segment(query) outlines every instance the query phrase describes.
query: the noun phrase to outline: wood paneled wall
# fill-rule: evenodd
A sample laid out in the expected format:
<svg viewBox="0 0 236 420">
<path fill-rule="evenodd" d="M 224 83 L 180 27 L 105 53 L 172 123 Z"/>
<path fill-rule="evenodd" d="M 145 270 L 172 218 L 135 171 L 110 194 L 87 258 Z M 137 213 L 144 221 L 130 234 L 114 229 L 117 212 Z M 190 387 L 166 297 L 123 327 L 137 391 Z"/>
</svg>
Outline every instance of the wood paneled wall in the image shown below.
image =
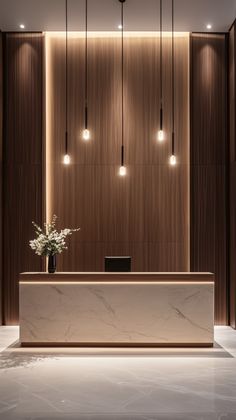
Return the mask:
<svg viewBox="0 0 236 420">
<path fill-rule="evenodd" d="M 120 37 L 90 37 L 88 47 L 89 86 L 88 91 L 89 125 L 92 135 L 91 141 L 86 143 L 81 139 L 84 117 L 84 39 L 73 35 L 69 40 L 69 151 L 72 161 L 71 165 L 65 167 L 62 163 L 64 148 L 65 116 L 65 98 L 64 94 L 65 74 L 65 42 L 61 36 L 47 35 L 46 47 L 47 51 L 47 195 L 48 215 L 57 214 L 61 226 L 81 227 L 81 231 L 71 238 L 69 251 L 58 257 L 58 269 L 66 271 L 102 271 L 104 267 L 104 256 L 109 255 L 132 255 L 132 271 L 185 271 L 189 269 L 189 86 L 189 37 L 185 36 L 176 38 L 176 150 L 178 162 L 177 167 L 170 167 L 168 161 L 171 149 L 171 38 L 164 38 L 164 125 L 168 137 L 163 144 L 157 144 L 156 135 L 159 125 L 159 41 L 153 37 L 126 37 L 124 43 L 125 52 L 124 65 L 125 155 L 128 172 L 127 176 L 123 178 L 118 175 L 120 160 L 121 132 L 121 106 Z"/>
<path fill-rule="evenodd" d="M 0 325 L 2 325 L 3 318 L 2 315 L 2 302 L 3 304 L 2 285 L 3 274 L 2 265 L 2 246 L 3 234 L 2 227 L 3 229 L 2 218 L 2 208 L 3 204 L 2 189 L 3 182 L 2 161 L 2 138 L 3 130 L 2 132 L 3 124 L 2 126 L 3 118 L 3 79 L 2 81 L 3 73 L 3 65 L 2 44 L 2 34 L 0 30 Z"/>
<path fill-rule="evenodd" d="M 230 31 L 229 38 L 229 106 L 229 116 L 230 122 L 229 129 L 230 138 L 229 157 L 229 182 L 230 186 L 229 193 L 230 208 L 229 229 L 229 241 L 230 275 L 230 325 L 234 328 L 236 328 L 236 23 L 234 23 Z"/>
<path fill-rule="evenodd" d="M 42 82 L 43 36 L 39 34 L 5 34 L 4 45 L 4 134 L 4 203 L 3 207 L 4 215 L 4 245 L 3 252 L 4 264 L 3 269 L 4 291 L 4 321 L 7 325 L 18 323 L 18 276 L 21 271 L 36 271 L 41 270 L 42 263 L 40 259 L 35 256 L 29 247 L 28 242 L 33 236 L 33 231 L 31 221 L 36 220 L 42 223 Z"/>
<path fill-rule="evenodd" d="M 192 34 L 191 39 L 191 94 L 190 98 L 191 108 L 191 177 L 191 201 L 190 205 L 191 235 L 191 271 L 213 271 L 216 276 L 215 320 L 217 324 L 227 324 L 227 226 L 226 222 L 227 216 L 227 82 L 227 42 L 226 35 L 202 34 Z"/>
<path fill-rule="evenodd" d="M 31 220 L 42 223 L 44 193 L 47 193 L 47 215 L 58 214 L 60 226 L 80 226 L 82 230 L 71 238 L 69 251 L 58 258 L 58 270 L 99 271 L 104 269 L 103 260 L 105 255 L 132 255 L 134 271 L 185 271 L 189 269 L 189 252 L 191 248 L 191 271 L 212 271 L 216 273 L 216 323 L 227 324 L 227 165 L 226 40 L 224 35 L 193 35 L 191 41 L 191 218 L 189 219 L 189 78 L 188 64 L 189 44 L 188 37 L 176 38 L 176 147 L 178 164 L 174 169 L 169 166 L 171 123 L 171 41 L 165 37 L 164 60 L 164 119 L 167 141 L 160 145 L 155 141 L 159 123 L 159 56 L 157 39 L 149 37 L 125 37 L 125 155 L 128 171 L 127 177 L 119 178 L 121 120 L 120 39 L 115 37 L 89 38 L 89 124 L 92 134 L 91 142 L 84 143 L 82 139 L 84 92 L 84 39 L 74 36 L 69 39 L 69 149 L 72 159 L 71 165 L 63 166 L 62 161 L 64 151 L 65 107 L 64 85 L 65 79 L 64 40 L 62 36 L 47 36 L 46 48 L 47 120 L 46 168 L 47 188 L 42 195 L 42 184 L 44 180 L 42 134 L 43 119 L 42 102 L 44 90 L 42 76 L 43 54 L 43 36 L 39 34 L 5 34 L 4 39 L 4 87 L 4 163 L 3 206 L 4 228 L 3 232 L 4 250 L 4 318 L 6 325 L 18 322 L 18 272 L 23 271 L 37 271 L 42 269 L 42 261 L 28 248 L 28 241 L 33 235 Z M 231 108 L 231 176 L 231 296 L 235 295 L 234 269 L 235 239 L 232 233 L 235 229 L 235 108 Z M 230 100 L 234 105 L 235 79 L 233 52 L 234 34 L 231 30 Z M 231 303 L 231 324 L 235 319 L 235 307 Z"/>
</svg>

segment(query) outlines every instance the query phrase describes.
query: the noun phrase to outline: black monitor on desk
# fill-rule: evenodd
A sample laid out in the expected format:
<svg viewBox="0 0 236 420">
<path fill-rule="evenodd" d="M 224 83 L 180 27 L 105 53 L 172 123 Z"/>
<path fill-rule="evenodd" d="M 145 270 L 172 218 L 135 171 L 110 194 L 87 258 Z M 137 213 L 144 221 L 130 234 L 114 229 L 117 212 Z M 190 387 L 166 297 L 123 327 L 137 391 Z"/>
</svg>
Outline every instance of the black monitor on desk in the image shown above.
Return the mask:
<svg viewBox="0 0 236 420">
<path fill-rule="evenodd" d="M 131 257 L 129 256 L 106 256 L 105 259 L 105 272 L 131 272 Z"/>
</svg>

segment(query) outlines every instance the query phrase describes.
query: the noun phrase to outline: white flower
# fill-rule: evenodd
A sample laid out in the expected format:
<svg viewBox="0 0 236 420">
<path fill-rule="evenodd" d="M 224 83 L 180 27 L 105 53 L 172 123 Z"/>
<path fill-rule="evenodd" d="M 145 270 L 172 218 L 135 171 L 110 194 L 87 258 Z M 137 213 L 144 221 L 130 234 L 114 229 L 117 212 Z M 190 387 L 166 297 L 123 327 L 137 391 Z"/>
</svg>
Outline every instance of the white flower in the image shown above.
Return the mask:
<svg viewBox="0 0 236 420">
<path fill-rule="evenodd" d="M 70 229 L 66 228 L 58 232 L 55 228 L 57 217 L 58 216 L 54 215 L 51 223 L 44 223 L 45 233 L 42 228 L 38 226 L 35 222 L 32 222 L 35 228 L 35 232 L 37 236 L 36 239 L 29 241 L 30 248 L 34 250 L 37 255 L 46 256 L 58 254 L 62 253 L 63 250 L 67 248 L 65 239 L 69 236 L 74 232 L 80 230 L 80 228 L 74 229 Z"/>
</svg>

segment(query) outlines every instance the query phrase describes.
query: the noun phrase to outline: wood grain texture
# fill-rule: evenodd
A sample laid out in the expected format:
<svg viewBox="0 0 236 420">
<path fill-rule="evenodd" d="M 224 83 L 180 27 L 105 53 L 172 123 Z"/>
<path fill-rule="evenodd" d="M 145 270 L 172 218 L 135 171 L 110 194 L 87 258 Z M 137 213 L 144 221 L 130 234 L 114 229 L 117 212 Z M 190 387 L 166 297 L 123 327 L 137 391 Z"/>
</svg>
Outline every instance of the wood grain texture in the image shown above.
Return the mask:
<svg viewBox="0 0 236 420">
<path fill-rule="evenodd" d="M 2 292 L 3 275 L 2 252 L 3 230 L 2 218 L 3 198 L 2 192 L 3 178 L 2 158 L 3 134 L 3 80 L 3 62 L 2 39 L 2 33 L 0 30 L 0 325 L 2 325 L 3 318 L 2 307 L 3 309 L 2 300 L 3 299 Z"/>
<path fill-rule="evenodd" d="M 191 39 L 191 91 L 190 95 L 191 111 L 191 134 L 190 138 L 191 150 L 190 154 L 191 168 L 191 183 L 190 216 L 191 226 L 190 230 L 191 238 L 190 243 L 191 271 L 203 271 L 208 270 L 214 272 L 216 277 L 215 320 L 216 324 L 228 324 L 227 310 L 227 227 L 226 223 L 227 211 L 226 205 L 227 201 L 226 171 L 227 167 L 227 90 L 226 39 L 225 35 L 192 34 Z"/>
<path fill-rule="evenodd" d="M 73 235 L 70 241 L 70 249 L 58 258 L 58 270 L 63 271 L 104 271 L 104 256 L 109 255 L 132 255 L 132 271 L 189 271 L 189 154 L 188 77 L 189 41 L 188 36 L 176 38 L 176 147 L 178 165 L 174 168 L 170 167 L 168 161 L 171 150 L 170 136 L 171 132 L 171 38 L 164 38 L 164 124 L 168 139 L 162 144 L 157 144 L 156 135 L 159 124 L 159 40 L 153 37 L 125 37 L 124 77 L 125 141 L 125 160 L 128 172 L 125 178 L 118 177 L 120 161 L 121 131 L 121 102 L 120 39 L 116 37 L 89 38 L 88 53 L 89 84 L 88 89 L 89 127 L 92 134 L 91 141 L 86 143 L 80 138 L 83 125 L 84 93 L 84 40 L 74 35 L 69 40 L 69 150 L 71 154 L 72 164 L 67 167 L 62 164 L 64 148 L 65 114 L 64 89 L 65 77 L 64 54 L 64 39 L 55 35 L 47 36 L 46 46 L 47 51 L 47 203 L 49 217 L 54 213 L 58 214 L 60 226 L 81 227 L 81 231 Z"/>
<path fill-rule="evenodd" d="M 5 109 L 4 130 L 4 245 L 3 253 L 4 263 L 4 320 L 7 325 L 16 324 L 18 320 L 18 274 L 23 270 L 41 270 L 41 260 L 35 256 L 29 247 L 28 242 L 33 237 L 33 231 L 31 221 L 36 220 L 42 223 L 42 83 L 42 50 L 43 38 L 41 34 L 6 34 L 4 44 L 4 74 L 5 96 L 4 105 Z"/>
<path fill-rule="evenodd" d="M 229 185 L 230 183 L 229 194 L 230 209 L 229 244 L 230 280 L 230 325 L 234 328 L 236 328 L 236 66 L 236 25 L 235 22 L 230 31 L 229 38 L 229 133 L 230 137 L 229 156 Z"/>
</svg>

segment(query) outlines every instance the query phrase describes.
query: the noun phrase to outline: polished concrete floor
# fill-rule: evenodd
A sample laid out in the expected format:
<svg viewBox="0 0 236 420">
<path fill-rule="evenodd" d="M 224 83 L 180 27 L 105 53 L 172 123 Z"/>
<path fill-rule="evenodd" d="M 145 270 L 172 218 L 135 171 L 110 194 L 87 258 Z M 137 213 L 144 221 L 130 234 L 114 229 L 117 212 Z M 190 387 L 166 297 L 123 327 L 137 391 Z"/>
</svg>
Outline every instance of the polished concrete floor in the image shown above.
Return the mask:
<svg viewBox="0 0 236 420">
<path fill-rule="evenodd" d="M 18 327 L 0 327 L 0 420 L 7 420 L 46 420 L 66 419 L 81 420 L 212 420 L 236 420 L 236 331 L 226 327 L 218 327 L 215 331 L 215 349 L 132 349 L 128 350 L 110 349 L 20 349 L 18 342 Z"/>
</svg>

